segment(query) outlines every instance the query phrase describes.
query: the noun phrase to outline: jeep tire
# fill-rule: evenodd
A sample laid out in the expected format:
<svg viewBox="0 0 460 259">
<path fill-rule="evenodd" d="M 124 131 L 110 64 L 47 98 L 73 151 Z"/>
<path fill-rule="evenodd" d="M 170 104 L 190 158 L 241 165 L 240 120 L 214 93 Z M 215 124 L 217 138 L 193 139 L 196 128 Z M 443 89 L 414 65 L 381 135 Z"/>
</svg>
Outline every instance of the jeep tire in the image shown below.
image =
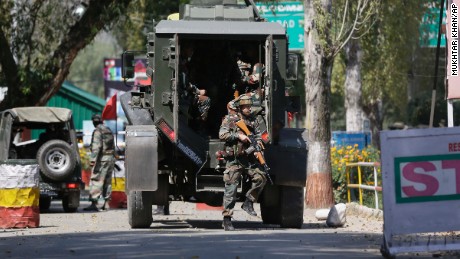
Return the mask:
<svg viewBox="0 0 460 259">
<path fill-rule="evenodd" d="M 149 228 L 153 221 L 152 214 L 152 192 L 144 191 L 130 191 L 128 195 L 128 213 L 129 223 L 132 228 Z"/>
<path fill-rule="evenodd" d="M 39 199 L 39 206 L 40 212 L 48 210 L 50 208 L 52 199 L 50 196 L 40 196 Z"/>
<path fill-rule="evenodd" d="M 77 191 L 72 191 L 65 194 L 64 195 L 62 198 L 62 206 L 64 211 L 68 213 L 72 213 L 77 212 L 80 202 L 80 190 L 75 190 Z"/>
<path fill-rule="evenodd" d="M 58 181 L 62 181 L 68 179 L 73 173 L 74 169 L 76 165 L 76 153 L 68 143 L 62 140 L 53 139 L 46 142 L 40 147 L 37 153 L 37 159 L 40 169 L 44 176 L 52 180 Z"/>
</svg>

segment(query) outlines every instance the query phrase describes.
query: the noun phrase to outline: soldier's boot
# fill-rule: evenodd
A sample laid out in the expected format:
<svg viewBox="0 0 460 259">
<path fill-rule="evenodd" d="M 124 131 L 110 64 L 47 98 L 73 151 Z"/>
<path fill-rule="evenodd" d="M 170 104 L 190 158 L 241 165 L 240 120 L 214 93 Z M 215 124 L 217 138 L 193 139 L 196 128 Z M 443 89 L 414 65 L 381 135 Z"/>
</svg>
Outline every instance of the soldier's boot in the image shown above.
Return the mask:
<svg viewBox="0 0 460 259">
<path fill-rule="evenodd" d="M 99 210 L 96 205 L 97 203 L 97 201 L 92 201 L 91 205 L 83 209 L 85 211 L 99 211 Z"/>
<path fill-rule="evenodd" d="M 234 231 L 235 229 L 232 224 L 231 219 L 231 217 L 227 216 L 226 215 L 223 219 L 222 227 L 223 227 L 225 231 Z"/>
<path fill-rule="evenodd" d="M 107 211 L 109 207 L 107 206 L 107 202 L 109 201 L 105 200 L 103 205 L 100 210 L 103 211 Z"/>
<path fill-rule="evenodd" d="M 247 198 L 241 207 L 244 211 L 246 211 L 249 215 L 253 216 L 257 216 L 257 214 L 254 210 L 253 206 L 253 202 L 248 199 Z"/>
</svg>

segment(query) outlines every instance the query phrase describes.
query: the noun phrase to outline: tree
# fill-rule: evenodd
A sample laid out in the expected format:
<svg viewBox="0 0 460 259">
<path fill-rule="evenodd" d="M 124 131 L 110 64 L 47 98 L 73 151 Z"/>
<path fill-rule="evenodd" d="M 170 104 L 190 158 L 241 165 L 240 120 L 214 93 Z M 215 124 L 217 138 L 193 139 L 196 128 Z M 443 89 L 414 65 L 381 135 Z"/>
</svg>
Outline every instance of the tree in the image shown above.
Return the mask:
<svg viewBox="0 0 460 259">
<path fill-rule="evenodd" d="M 421 20 L 426 9 L 422 1 L 389 1 L 382 5 L 377 14 L 375 23 L 370 28 L 370 32 L 360 39 L 363 52 L 362 63 L 362 107 L 370 121 L 373 145 L 379 146 L 379 132 L 383 127 L 384 118 L 396 120 L 406 120 L 407 98 L 401 98 L 401 95 L 406 96 L 407 88 L 417 73 L 417 67 L 427 67 L 434 62 L 431 57 L 429 62 L 422 60 L 428 57 L 427 53 L 421 53 L 419 45 L 419 31 Z M 415 84 L 422 85 L 426 77 Z"/>
<path fill-rule="evenodd" d="M 158 21 L 166 18 L 170 13 L 178 12 L 179 6 L 183 1 L 175 0 L 165 1 L 132 0 L 124 14 L 114 24 L 109 31 L 101 31 L 92 43 L 85 47 L 79 54 L 71 66 L 67 80 L 70 80 L 81 88 L 98 96 L 104 98 L 103 78 L 101 74 L 104 58 L 119 58 L 123 50 L 137 50 L 144 51 L 147 40 L 147 33 L 153 31 L 153 20 Z M 94 87 L 95 85 L 102 87 Z"/>
<path fill-rule="evenodd" d="M 329 207 L 335 203 L 332 190 L 332 184 L 330 152 L 330 141 L 331 137 L 330 126 L 330 113 L 331 75 L 334 58 L 343 48 L 362 25 L 367 22 L 372 14 L 377 8 L 379 1 L 371 1 L 363 0 L 355 1 L 355 11 L 353 16 L 347 14 L 348 6 L 348 0 L 344 1 L 343 9 L 336 9 L 337 14 L 333 15 L 332 8 L 332 0 L 304 0 L 305 18 L 305 50 L 304 54 L 305 64 L 305 86 L 307 111 L 306 126 L 308 134 L 309 149 L 307 163 L 306 207 L 319 208 Z M 333 23 L 333 17 L 341 17 L 341 22 Z"/>
<path fill-rule="evenodd" d="M 140 0 L 133 0 L 133 2 L 127 10 L 127 15 L 117 23 L 113 32 L 119 44 L 126 50 L 144 50 L 147 39 L 147 33 L 153 31 L 154 21 L 158 22 L 159 20 L 166 19 L 168 15 L 179 11 L 179 5 L 190 2 L 187 0 L 158 1 Z"/>
<path fill-rule="evenodd" d="M 345 98 L 346 120 L 346 131 L 361 131 L 363 128 L 363 122 L 364 112 L 362 108 L 362 96 L 361 65 L 361 50 L 359 41 L 356 39 L 351 39 L 345 47 L 346 67 L 345 90 Z"/>
<path fill-rule="evenodd" d="M 86 11 L 79 14 L 75 8 L 82 1 L 72 0 L 62 1 L 40 0 L 35 1 L 19 0 L 15 1 L 10 0 L 0 2 L 0 76 L 1 83 L 8 86 L 8 96 L 0 105 L 0 110 L 14 106 L 44 105 L 59 89 L 69 72 L 69 68 L 80 50 L 90 43 L 100 30 L 109 26 L 119 17 L 123 14 L 131 0 L 87 0 L 86 5 Z"/>
</svg>

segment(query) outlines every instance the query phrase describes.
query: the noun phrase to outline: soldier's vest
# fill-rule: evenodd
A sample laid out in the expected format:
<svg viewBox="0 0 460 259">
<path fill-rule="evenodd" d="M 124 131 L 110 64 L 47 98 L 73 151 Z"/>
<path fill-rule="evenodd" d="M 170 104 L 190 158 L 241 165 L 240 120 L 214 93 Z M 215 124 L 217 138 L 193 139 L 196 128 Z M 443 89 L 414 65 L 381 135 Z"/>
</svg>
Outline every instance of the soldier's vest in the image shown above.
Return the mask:
<svg viewBox="0 0 460 259">
<path fill-rule="evenodd" d="M 244 151 L 249 147 L 249 143 L 244 143 L 240 141 L 236 140 L 233 141 L 225 143 L 225 151 L 229 154 L 233 154 L 237 157 L 241 157 L 245 155 Z M 242 134 L 246 134 L 236 125 L 236 122 L 240 120 L 241 118 L 236 114 L 232 115 L 229 115 L 229 119 L 228 125 L 229 129 L 233 132 L 237 132 Z M 249 117 L 244 119 L 246 125 L 251 132 L 254 132 L 256 121 L 253 117 Z"/>
<path fill-rule="evenodd" d="M 115 150 L 114 139 L 112 132 L 109 128 L 102 124 L 101 124 L 95 129 L 97 130 L 101 133 L 102 139 L 102 147 L 101 151 L 103 156 L 109 155 L 113 155 Z"/>
</svg>

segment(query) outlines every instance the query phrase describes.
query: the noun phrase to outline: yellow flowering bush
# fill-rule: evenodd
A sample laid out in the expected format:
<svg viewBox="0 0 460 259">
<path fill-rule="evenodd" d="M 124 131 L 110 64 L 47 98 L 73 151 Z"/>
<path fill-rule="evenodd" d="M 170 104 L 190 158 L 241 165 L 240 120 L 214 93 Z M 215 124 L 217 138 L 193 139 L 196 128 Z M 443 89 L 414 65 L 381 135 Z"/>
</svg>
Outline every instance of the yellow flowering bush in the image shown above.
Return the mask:
<svg viewBox="0 0 460 259">
<path fill-rule="evenodd" d="M 88 149 L 84 147 L 80 147 L 79 149 L 79 153 L 81 161 L 82 170 L 89 170 L 91 169 L 90 162 L 89 150 Z"/>
<path fill-rule="evenodd" d="M 366 162 L 380 162 L 380 151 L 371 146 L 369 146 L 361 150 L 359 149 L 357 143 L 353 146 L 335 147 L 331 147 L 332 176 L 333 180 L 334 194 L 336 202 L 348 202 L 347 193 L 346 165 L 347 163 Z M 373 185 L 373 173 L 374 167 L 361 166 L 362 178 L 362 184 Z M 351 176 L 350 183 L 358 183 L 358 178 L 357 167 L 350 167 L 350 174 Z M 369 191 L 363 191 L 363 200 L 372 200 L 374 193 Z M 381 186 L 381 177 L 380 168 L 378 168 L 378 185 Z M 351 190 L 357 190 L 356 188 Z"/>
</svg>

